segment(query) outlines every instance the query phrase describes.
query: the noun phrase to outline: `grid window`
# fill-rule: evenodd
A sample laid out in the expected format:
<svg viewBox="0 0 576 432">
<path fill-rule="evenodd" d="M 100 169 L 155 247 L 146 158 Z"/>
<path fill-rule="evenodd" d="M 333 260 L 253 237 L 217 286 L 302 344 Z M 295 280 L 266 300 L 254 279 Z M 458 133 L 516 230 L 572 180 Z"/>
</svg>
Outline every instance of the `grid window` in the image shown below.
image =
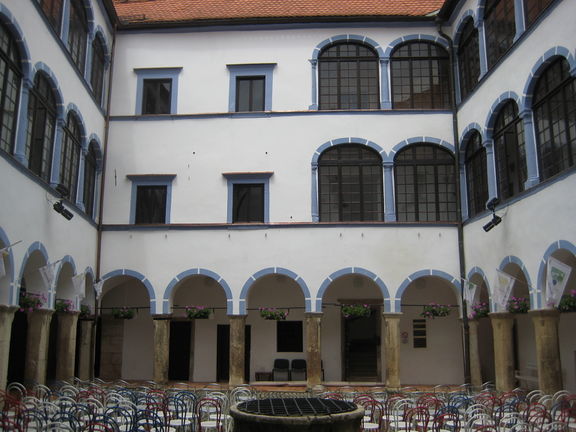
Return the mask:
<svg viewBox="0 0 576 432">
<path fill-rule="evenodd" d="M 454 165 L 454 158 L 450 152 L 438 146 L 427 144 L 416 144 L 408 147 L 398 153 L 395 158 L 395 179 L 397 216 L 399 221 L 408 222 L 432 222 L 437 221 L 452 222 L 457 220 L 455 172 Z"/>
<path fill-rule="evenodd" d="M 35 78 L 34 86 L 30 93 L 28 111 L 28 126 L 25 151 L 28 162 L 28 168 L 34 173 L 46 181 L 50 181 L 50 176 L 54 137 L 56 125 L 56 103 L 51 84 L 43 74 L 38 73 Z"/>
<path fill-rule="evenodd" d="M 359 145 L 340 145 L 326 151 L 320 156 L 318 173 L 319 185 L 320 221 L 325 222 L 366 221 L 383 221 L 383 213 L 382 161 L 380 156 L 372 149 Z"/>
<path fill-rule="evenodd" d="M 136 199 L 135 224 L 162 224 L 166 223 L 167 185 L 137 185 Z"/>
<path fill-rule="evenodd" d="M 524 8 L 526 19 L 527 26 L 532 25 L 535 21 L 546 8 L 551 4 L 552 4 L 553 0 L 524 0 Z"/>
<path fill-rule="evenodd" d="M 472 19 L 468 19 L 462 30 L 460 41 L 457 53 L 458 59 L 459 79 L 460 83 L 461 97 L 463 99 L 474 89 L 478 82 L 480 74 L 479 46 L 478 37 L 478 32 Z"/>
<path fill-rule="evenodd" d="M 391 79 L 393 108 L 398 109 L 448 109 L 450 105 L 450 81 L 448 53 L 441 47 L 433 43 L 421 41 L 404 43 L 394 51 L 391 58 Z"/>
<path fill-rule="evenodd" d="M 97 172 L 97 146 L 96 142 L 92 141 L 89 146 L 88 152 L 85 157 L 84 182 L 84 193 L 83 195 L 85 211 L 88 216 L 93 217 L 95 205 L 95 196 Z"/>
<path fill-rule="evenodd" d="M 63 136 L 60 171 L 60 183 L 67 187 L 69 191 L 69 199 L 73 204 L 76 199 L 77 184 L 79 164 L 81 148 L 81 130 L 78 120 L 70 113 L 63 131 Z"/>
<path fill-rule="evenodd" d="M 413 322 L 413 348 L 427 348 L 427 334 L 426 319 L 414 319 Z"/>
<path fill-rule="evenodd" d="M 264 183 L 237 183 L 233 185 L 233 223 L 242 222 L 264 222 Z"/>
<path fill-rule="evenodd" d="M 19 95 L 22 75 L 20 67 L 20 57 L 14 39 L 4 26 L 0 23 L 0 149 L 10 153 L 13 151 L 13 145 L 15 137 L 16 124 Z"/>
<path fill-rule="evenodd" d="M 170 114 L 171 110 L 172 79 L 143 79 L 143 86 L 142 109 L 142 114 Z"/>
<path fill-rule="evenodd" d="M 84 72 L 86 52 L 88 29 L 86 13 L 84 6 L 80 0 L 72 0 L 70 3 L 70 16 L 68 38 L 68 48 L 74 62 L 78 68 L 82 73 Z"/>
<path fill-rule="evenodd" d="M 515 102 L 509 101 L 500 110 L 497 116 L 494 129 L 494 144 L 498 179 L 499 195 L 502 199 L 511 198 L 524 190 L 524 184 L 527 178 L 526 156 L 525 152 L 523 124 L 518 114 L 518 110 Z"/>
<path fill-rule="evenodd" d="M 488 66 L 491 67 L 506 53 L 513 43 L 515 35 L 515 23 L 514 0 L 487 0 L 486 2 L 484 19 L 485 23 L 485 33 L 487 48 Z"/>
<path fill-rule="evenodd" d="M 576 81 L 570 74 L 568 62 L 563 58 L 559 58 L 547 67 L 537 82 L 534 97 L 534 113 L 541 180 L 545 180 L 575 165 L 576 157 Z"/>
<path fill-rule="evenodd" d="M 475 131 L 469 138 L 466 146 L 465 161 L 467 185 L 468 205 L 468 214 L 470 218 L 483 211 L 488 198 L 487 161 L 485 148 L 482 146 L 480 134 Z"/>
<path fill-rule="evenodd" d="M 60 34 L 61 21 L 63 4 L 63 0 L 39 0 L 40 6 L 48 19 L 48 20 L 56 32 Z"/>
<path fill-rule="evenodd" d="M 302 321 L 277 321 L 277 352 L 303 352 L 303 325 Z"/>
<path fill-rule="evenodd" d="M 378 57 L 375 51 L 370 47 L 357 43 L 339 43 L 327 47 L 319 56 L 319 109 L 324 110 L 349 109 L 379 109 Z"/>
<path fill-rule="evenodd" d="M 103 44 L 99 37 L 95 37 L 92 46 L 92 55 L 91 82 L 92 90 L 98 104 L 98 106 L 102 104 L 105 63 L 105 49 Z"/>
<path fill-rule="evenodd" d="M 240 112 L 245 111 L 264 111 L 265 91 L 265 76 L 247 77 L 243 76 L 241 77 L 237 77 L 236 89 L 237 93 L 236 98 L 236 111 Z"/>
</svg>

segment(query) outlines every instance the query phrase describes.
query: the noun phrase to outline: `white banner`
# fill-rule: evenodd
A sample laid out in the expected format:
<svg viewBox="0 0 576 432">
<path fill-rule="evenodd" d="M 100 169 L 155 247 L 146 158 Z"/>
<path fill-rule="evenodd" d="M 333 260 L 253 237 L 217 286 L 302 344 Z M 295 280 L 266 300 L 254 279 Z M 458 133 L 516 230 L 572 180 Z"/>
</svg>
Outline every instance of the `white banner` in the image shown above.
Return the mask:
<svg viewBox="0 0 576 432">
<path fill-rule="evenodd" d="M 0 278 L 5 276 L 6 275 L 6 271 L 4 261 L 4 256 L 7 255 L 8 255 L 8 248 L 5 248 L 0 250 Z"/>
<path fill-rule="evenodd" d="M 508 300 L 511 294 L 513 285 L 515 280 L 512 276 L 504 272 L 497 269 L 497 275 L 495 288 L 493 296 L 493 300 L 499 311 L 505 311 Z"/>
<path fill-rule="evenodd" d="M 478 286 L 475 284 L 465 279 L 464 280 L 464 298 L 470 307 L 473 303 L 475 298 L 476 292 Z"/>
<path fill-rule="evenodd" d="M 549 307 L 557 307 L 561 299 L 565 287 L 571 272 L 571 267 L 560 261 L 550 256 L 547 263 L 546 293 L 545 294 L 546 305 Z"/>
<path fill-rule="evenodd" d="M 94 284 L 94 289 L 96 293 L 96 298 L 100 298 L 100 295 L 101 297 L 104 281 L 105 280 L 100 280 L 100 281 Z"/>
<path fill-rule="evenodd" d="M 57 262 L 53 263 L 52 263 L 38 269 L 42 277 L 42 279 L 45 285 L 47 290 L 50 291 L 55 277 L 55 271 L 56 265 L 58 265 L 60 261 Z"/>
<path fill-rule="evenodd" d="M 78 297 L 81 300 L 85 298 L 85 281 L 86 273 L 84 272 L 72 277 L 72 281 L 74 288 L 74 292 Z"/>
</svg>

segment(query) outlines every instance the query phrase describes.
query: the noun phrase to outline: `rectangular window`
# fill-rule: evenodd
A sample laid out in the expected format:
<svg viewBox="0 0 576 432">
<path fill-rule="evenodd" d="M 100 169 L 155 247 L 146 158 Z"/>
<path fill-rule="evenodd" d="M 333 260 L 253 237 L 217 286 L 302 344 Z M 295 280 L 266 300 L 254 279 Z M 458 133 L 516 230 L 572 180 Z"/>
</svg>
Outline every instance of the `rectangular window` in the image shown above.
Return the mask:
<svg viewBox="0 0 576 432">
<path fill-rule="evenodd" d="M 172 79 L 144 79 L 143 82 L 142 110 L 142 114 L 170 114 L 171 110 Z"/>
<path fill-rule="evenodd" d="M 427 338 L 426 319 L 414 319 L 413 322 L 413 348 L 427 348 Z"/>
<path fill-rule="evenodd" d="M 240 112 L 247 111 L 264 111 L 265 91 L 265 76 L 247 77 L 241 76 L 243 77 L 237 77 L 236 89 L 237 93 L 236 98 L 236 111 Z"/>
<path fill-rule="evenodd" d="M 136 201 L 135 224 L 159 224 L 166 223 L 166 210 L 167 186 L 163 185 L 139 185 L 137 188 Z"/>
<path fill-rule="evenodd" d="M 303 326 L 302 321 L 277 321 L 277 352 L 303 352 Z"/>
<path fill-rule="evenodd" d="M 240 222 L 264 222 L 264 183 L 238 183 L 233 185 L 233 223 Z"/>
</svg>

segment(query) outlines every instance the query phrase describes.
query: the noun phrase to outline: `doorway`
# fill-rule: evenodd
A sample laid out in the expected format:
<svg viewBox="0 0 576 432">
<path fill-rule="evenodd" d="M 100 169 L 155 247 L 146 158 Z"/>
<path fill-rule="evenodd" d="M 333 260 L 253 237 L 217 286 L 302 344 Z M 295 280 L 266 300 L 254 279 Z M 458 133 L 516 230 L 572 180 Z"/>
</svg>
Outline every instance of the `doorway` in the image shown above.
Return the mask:
<svg viewBox="0 0 576 432">
<path fill-rule="evenodd" d="M 169 380 L 184 381 L 189 381 L 191 368 L 192 326 L 192 322 L 188 321 L 171 321 L 170 326 L 169 366 L 168 373 Z"/>
<path fill-rule="evenodd" d="M 380 380 L 379 373 L 380 333 L 379 308 L 372 306 L 372 311 L 369 317 L 362 317 L 351 319 L 343 319 L 344 350 L 343 351 L 344 359 L 343 363 L 344 367 L 344 381 L 367 381 L 371 382 Z"/>
<path fill-rule="evenodd" d="M 227 382 L 229 379 L 230 353 L 230 325 L 217 325 L 217 363 L 216 367 L 217 371 L 217 382 Z M 249 325 L 245 325 L 245 357 L 244 361 L 245 366 L 244 375 L 245 382 L 249 382 L 250 378 L 250 357 L 251 335 L 251 329 Z"/>
</svg>

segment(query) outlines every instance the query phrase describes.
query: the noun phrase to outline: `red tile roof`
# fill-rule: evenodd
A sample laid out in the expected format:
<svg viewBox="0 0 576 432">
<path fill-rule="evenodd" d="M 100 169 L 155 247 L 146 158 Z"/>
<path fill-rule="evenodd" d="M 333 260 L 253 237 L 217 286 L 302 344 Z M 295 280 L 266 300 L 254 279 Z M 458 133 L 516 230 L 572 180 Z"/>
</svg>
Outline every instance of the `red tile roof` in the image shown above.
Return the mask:
<svg viewBox="0 0 576 432">
<path fill-rule="evenodd" d="M 123 24 L 197 23 L 219 21 L 251 21 L 260 19 L 264 21 L 309 20 L 313 19 L 347 17 L 367 18 L 396 17 L 422 17 L 438 11 L 446 0 L 113 0 L 116 11 Z"/>
</svg>

